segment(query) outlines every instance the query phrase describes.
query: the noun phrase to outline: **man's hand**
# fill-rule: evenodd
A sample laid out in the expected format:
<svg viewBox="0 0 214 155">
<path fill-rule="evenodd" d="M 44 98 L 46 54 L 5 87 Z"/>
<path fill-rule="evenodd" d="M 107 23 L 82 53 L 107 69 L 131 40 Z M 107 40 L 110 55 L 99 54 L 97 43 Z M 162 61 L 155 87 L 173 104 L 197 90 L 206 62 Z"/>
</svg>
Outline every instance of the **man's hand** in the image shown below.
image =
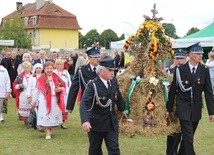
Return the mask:
<svg viewBox="0 0 214 155">
<path fill-rule="evenodd" d="M 169 119 L 170 115 L 170 114 L 167 110 L 165 113 L 165 119 Z"/>
<path fill-rule="evenodd" d="M 211 122 L 214 122 L 214 115 L 210 115 L 209 118 Z"/>
<path fill-rule="evenodd" d="M 124 118 L 125 116 L 126 120 L 128 118 L 126 112 L 127 111 L 123 111 L 122 113 Z"/>
<path fill-rule="evenodd" d="M 90 132 L 91 127 L 92 128 L 90 123 L 88 122 L 84 122 L 82 125 L 83 130 L 86 132 Z"/>
</svg>

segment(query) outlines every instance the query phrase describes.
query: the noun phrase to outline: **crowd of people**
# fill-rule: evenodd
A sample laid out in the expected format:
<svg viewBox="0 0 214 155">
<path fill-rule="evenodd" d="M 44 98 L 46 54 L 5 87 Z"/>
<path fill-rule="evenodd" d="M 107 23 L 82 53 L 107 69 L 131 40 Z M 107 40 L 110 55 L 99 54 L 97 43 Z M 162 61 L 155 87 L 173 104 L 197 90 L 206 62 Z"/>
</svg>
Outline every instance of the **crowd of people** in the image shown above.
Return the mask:
<svg viewBox="0 0 214 155">
<path fill-rule="evenodd" d="M 21 49 L 9 51 L 2 51 L 0 70 L 0 88 L 0 122 L 4 121 L 2 109 L 6 100 L 11 96 L 15 98 L 18 115 L 18 119 L 24 122 L 24 126 L 28 128 L 27 120 L 31 110 L 34 109 L 37 114 L 37 129 L 45 132 L 45 139 L 50 140 L 52 137 L 54 127 L 61 125 L 61 129 L 67 129 L 66 122 L 68 118 L 68 113 L 73 111 L 76 101 L 80 104 L 80 115 L 83 130 L 88 133 L 89 143 L 89 155 L 102 155 L 101 145 L 103 140 L 105 140 L 107 149 L 109 154 L 120 154 L 118 138 L 118 122 L 115 110 L 115 105 L 117 105 L 119 112 L 120 110 L 126 119 L 125 105 L 119 89 L 116 76 L 125 65 L 125 59 L 124 52 L 115 51 L 113 58 L 105 53 L 101 53 L 98 47 L 93 47 L 84 53 L 80 52 L 73 55 L 64 56 L 60 58 L 57 52 L 52 52 L 49 58 L 45 50 L 41 50 L 37 53 L 32 51 L 25 52 Z M 195 44 L 188 47 L 186 51 L 176 51 L 173 58 L 174 62 L 167 71 L 173 78 L 169 92 L 169 99 L 166 105 L 166 110 L 165 115 L 167 120 L 175 113 L 180 122 L 181 132 L 172 134 L 167 136 L 167 146 L 166 155 L 195 155 L 193 144 L 194 135 L 201 117 L 201 112 L 203 108 L 202 97 L 202 91 L 204 93 L 210 121 L 214 121 L 214 101 L 213 96 L 214 80 L 214 55 L 212 51 L 209 54 L 209 58 L 204 66 L 202 62 L 203 49 L 199 44 Z"/>
<path fill-rule="evenodd" d="M 0 84 L 2 87 L 0 94 L 0 119 L 1 123 L 5 121 L 3 117 L 2 109 L 4 103 L 8 98 L 13 97 L 15 100 L 18 117 L 18 120 L 23 121 L 24 127 L 29 128 L 28 119 L 32 109 L 36 110 L 37 118 L 37 130 L 45 132 L 45 139 L 50 140 L 52 137 L 54 127 L 59 126 L 63 129 L 67 129 L 66 122 L 68 116 L 68 112 L 72 112 L 77 99 L 80 102 L 86 88 L 87 83 L 97 77 L 97 76 L 102 69 L 103 73 L 104 67 L 100 69 L 100 59 L 104 62 L 108 54 L 100 52 L 99 48 L 94 47 L 84 52 L 80 52 L 67 56 L 65 55 L 59 56 L 57 52 L 53 52 L 49 53 L 49 57 L 45 50 L 41 50 L 37 53 L 32 51 L 24 52 L 24 49 L 14 49 L 1 52 L 0 78 L 1 80 Z M 108 68 L 112 70 L 105 69 L 111 73 L 115 73 L 124 66 L 124 53 L 123 52 L 120 60 L 120 55 L 115 56 L 115 60 L 111 58 L 111 64 L 113 61 L 113 65 L 117 64 L 117 69 Z M 106 75 L 101 75 L 104 80 Z M 113 77 L 109 78 L 106 80 L 111 80 Z M 118 143 L 116 138 L 114 143 Z M 116 115 L 114 112 L 113 114 L 116 119 Z M 119 144 L 116 149 L 119 150 Z M 108 137 L 111 139 L 115 137 Z M 108 59 L 106 63 L 108 65 Z M 116 130 L 115 134 L 118 134 Z"/>
</svg>

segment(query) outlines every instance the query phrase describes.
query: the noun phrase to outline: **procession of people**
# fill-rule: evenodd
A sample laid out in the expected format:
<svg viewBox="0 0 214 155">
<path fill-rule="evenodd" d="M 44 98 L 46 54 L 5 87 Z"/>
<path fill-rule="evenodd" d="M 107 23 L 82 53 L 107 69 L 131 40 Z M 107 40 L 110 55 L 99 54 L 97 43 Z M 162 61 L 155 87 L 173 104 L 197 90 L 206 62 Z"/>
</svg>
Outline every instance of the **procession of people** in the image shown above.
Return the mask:
<svg viewBox="0 0 214 155">
<path fill-rule="evenodd" d="M 4 101 L 12 97 L 15 99 L 18 119 L 24 122 L 24 127 L 29 128 L 27 121 L 31 109 L 35 109 L 37 114 L 37 129 L 45 132 L 45 139 L 49 141 L 52 137 L 54 127 L 61 126 L 62 129 L 67 129 L 66 123 L 69 113 L 73 111 L 77 99 L 80 105 L 80 115 L 83 131 L 88 132 L 89 144 L 89 155 L 99 155 L 103 154 L 101 147 L 103 139 L 105 140 L 107 149 L 109 154 L 120 154 L 118 135 L 119 124 L 116 112 L 115 104 L 121 113 L 123 118 L 128 119 L 124 100 L 121 95 L 119 86 L 117 82 L 117 72 L 124 67 L 124 53 L 121 54 L 116 51 L 114 57 L 104 54 L 95 46 L 85 52 L 87 56 L 85 63 L 77 67 L 74 77 L 67 71 L 69 67 L 65 67 L 66 59 L 57 57 L 54 59 L 46 57 L 46 51 L 43 50 L 39 51 L 37 59 L 32 59 L 30 54 L 35 53 L 30 51 L 18 56 L 15 50 L 7 51 L 8 57 L 2 58 L 0 68 L 1 72 L 0 76 L 1 80 L 0 121 L 3 126 L 4 119 L 2 110 Z M 170 86 L 169 95 L 169 99 L 167 103 L 165 115 L 167 119 L 175 109 L 175 115 L 180 119 L 181 131 L 167 136 L 167 155 L 195 155 L 193 143 L 194 135 L 201 117 L 201 112 L 204 105 L 202 103 L 202 92 L 204 92 L 210 121 L 214 121 L 214 116 L 213 81 L 211 68 L 212 50 L 210 54 L 210 61 L 205 65 L 201 63 L 203 52 L 202 48 L 198 43 L 190 46 L 184 51 L 176 51 L 173 57 L 174 62 L 167 72 L 174 77 Z M 68 66 L 73 65 L 72 62 Z M 10 72 L 12 68 L 14 72 Z"/>
</svg>

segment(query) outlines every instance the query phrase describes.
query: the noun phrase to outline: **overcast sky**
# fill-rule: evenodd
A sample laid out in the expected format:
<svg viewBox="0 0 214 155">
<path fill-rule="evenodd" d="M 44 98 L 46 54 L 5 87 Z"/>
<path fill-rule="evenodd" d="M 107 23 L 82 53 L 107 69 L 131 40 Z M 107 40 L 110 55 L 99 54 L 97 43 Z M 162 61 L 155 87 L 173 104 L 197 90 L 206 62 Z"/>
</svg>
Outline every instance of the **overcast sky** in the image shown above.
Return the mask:
<svg viewBox="0 0 214 155">
<path fill-rule="evenodd" d="M 155 2 L 158 12 L 157 17 L 162 17 L 165 19 L 161 22 L 169 23 L 173 23 L 175 25 L 177 34 L 181 37 L 185 35 L 190 28 L 195 27 L 201 29 L 212 23 L 214 20 L 214 9 L 213 0 L 161 0 L 53 0 L 54 3 L 77 16 L 77 19 L 82 30 L 81 29 L 82 35 L 92 29 L 97 29 L 99 33 L 106 29 L 111 29 L 115 31 L 119 36 L 123 33 L 133 33 L 137 30 L 139 25 L 144 21 L 143 15 L 152 16 L 151 10 Z M 37 0 L 0 0 L 0 18 L 5 16 L 12 12 L 16 9 L 16 1 L 23 2 L 23 6 L 28 3 L 33 3 Z"/>
</svg>

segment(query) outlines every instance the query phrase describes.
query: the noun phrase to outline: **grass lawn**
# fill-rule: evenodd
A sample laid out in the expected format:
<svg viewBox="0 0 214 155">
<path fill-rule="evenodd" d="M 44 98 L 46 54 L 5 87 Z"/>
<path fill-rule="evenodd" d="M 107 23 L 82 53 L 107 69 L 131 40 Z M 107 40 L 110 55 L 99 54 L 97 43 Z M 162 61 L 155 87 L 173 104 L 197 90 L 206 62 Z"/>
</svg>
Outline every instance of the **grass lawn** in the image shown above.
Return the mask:
<svg viewBox="0 0 214 155">
<path fill-rule="evenodd" d="M 87 155 L 88 143 L 87 134 L 82 131 L 80 124 L 78 105 L 76 105 L 74 112 L 71 114 L 69 114 L 69 118 L 67 122 L 68 129 L 64 130 L 59 127 L 54 129 L 53 138 L 50 140 L 45 140 L 45 135 L 37 130 L 24 128 L 23 123 L 17 120 L 17 113 L 14 107 L 15 103 L 13 99 L 10 99 L 9 104 L 9 109 L 8 114 L 4 115 L 5 122 L 0 124 L 0 155 L 53 155 Z M 166 136 L 150 137 L 142 137 L 137 135 L 132 138 L 127 137 L 121 133 L 119 141 L 120 141 L 121 155 L 164 155 L 166 147 Z M 202 119 L 196 132 L 195 141 L 195 149 L 197 155 L 214 155 L 214 133 L 213 135 L 214 124 L 209 122 L 206 110 L 204 110 Z M 103 149 L 104 155 L 107 155 L 106 149 L 104 144 Z"/>
</svg>

